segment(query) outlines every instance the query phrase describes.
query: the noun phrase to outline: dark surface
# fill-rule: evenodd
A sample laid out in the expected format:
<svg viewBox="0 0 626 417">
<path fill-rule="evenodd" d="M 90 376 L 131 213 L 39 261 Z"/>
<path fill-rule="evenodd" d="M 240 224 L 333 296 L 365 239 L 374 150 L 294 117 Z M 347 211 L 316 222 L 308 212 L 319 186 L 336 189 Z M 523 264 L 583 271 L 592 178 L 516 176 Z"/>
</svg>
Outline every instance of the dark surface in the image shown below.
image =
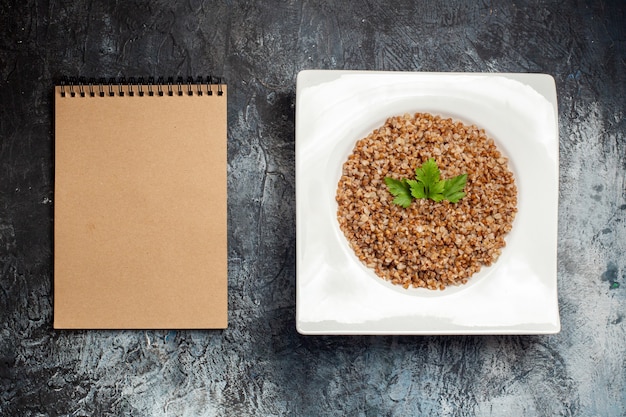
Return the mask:
<svg viewBox="0 0 626 417">
<path fill-rule="evenodd" d="M 258 4 L 240 1 L 123 2 L 71 1 L 1 2 L 0 15 L 0 416 L 273 416 L 292 415 L 401 416 L 410 415 L 473 416 L 622 416 L 626 414 L 626 197 L 624 177 L 626 170 L 626 9 L 624 1 L 573 1 L 461 2 L 265 1 Z M 558 268 L 562 333 L 552 336 L 494 337 L 302 337 L 295 330 L 295 239 L 294 136 L 295 77 L 300 70 L 313 68 L 431 71 L 542 72 L 555 76 L 559 99 L 560 137 L 560 187 Z M 229 85 L 229 329 L 225 331 L 52 331 L 52 277 L 53 167 L 52 84 L 60 76 L 208 75 L 223 74 Z"/>
</svg>

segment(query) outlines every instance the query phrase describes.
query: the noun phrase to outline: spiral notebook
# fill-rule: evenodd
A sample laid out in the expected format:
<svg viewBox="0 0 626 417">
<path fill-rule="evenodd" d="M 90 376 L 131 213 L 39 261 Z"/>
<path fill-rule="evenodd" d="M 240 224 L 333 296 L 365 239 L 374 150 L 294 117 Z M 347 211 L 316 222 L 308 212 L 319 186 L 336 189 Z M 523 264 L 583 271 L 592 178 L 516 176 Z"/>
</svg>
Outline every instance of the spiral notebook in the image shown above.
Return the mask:
<svg viewBox="0 0 626 417">
<path fill-rule="evenodd" d="M 205 79 L 180 81 L 147 80 L 71 81 L 55 85 L 55 183 L 54 206 L 54 327 L 60 329 L 158 329 L 225 328 L 227 324 L 227 271 L 226 108 L 227 86 L 217 79 L 209 77 Z"/>
</svg>

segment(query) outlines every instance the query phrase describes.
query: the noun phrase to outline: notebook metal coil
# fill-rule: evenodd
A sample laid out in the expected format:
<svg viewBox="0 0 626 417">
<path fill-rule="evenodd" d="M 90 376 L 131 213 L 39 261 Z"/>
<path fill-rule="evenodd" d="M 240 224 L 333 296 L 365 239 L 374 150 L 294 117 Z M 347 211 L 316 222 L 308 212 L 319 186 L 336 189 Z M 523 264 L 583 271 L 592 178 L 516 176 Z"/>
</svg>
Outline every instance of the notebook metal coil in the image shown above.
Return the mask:
<svg viewBox="0 0 626 417">
<path fill-rule="evenodd" d="M 127 80 L 123 77 L 117 78 L 101 79 L 79 77 L 63 78 L 60 82 L 60 92 L 62 97 L 71 96 L 90 97 L 141 96 L 184 96 L 223 95 L 223 82 L 222 77 L 209 76 L 205 77 L 200 76 L 195 79 L 188 77 L 184 81 L 183 77 L 173 78 L 158 77 L 155 82 L 154 77 L 136 79 L 132 76 Z"/>
</svg>

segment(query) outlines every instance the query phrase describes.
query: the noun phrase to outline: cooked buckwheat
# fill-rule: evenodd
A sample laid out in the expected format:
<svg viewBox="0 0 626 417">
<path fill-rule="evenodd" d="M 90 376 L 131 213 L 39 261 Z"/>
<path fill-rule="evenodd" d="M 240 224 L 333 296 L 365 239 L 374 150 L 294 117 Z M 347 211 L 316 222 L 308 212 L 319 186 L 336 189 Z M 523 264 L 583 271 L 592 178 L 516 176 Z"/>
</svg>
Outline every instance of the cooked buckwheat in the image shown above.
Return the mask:
<svg viewBox="0 0 626 417">
<path fill-rule="evenodd" d="M 484 265 L 490 265 L 497 260 L 505 243 L 504 237 L 510 231 L 517 209 L 517 191 L 512 172 L 508 168 L 508 160 L 498 150 L 492 139 L 488 138 L 483 130 L 451 119 L 424 113 L 389 118 L 384 125 L 357 142 L 344 165 L 336 196 L 339 225 L 358 258 L 382 278 L 403 287 L 422 287 L 430 289 L 443 289 L 447 286 L 463 284 Z M 387 176 L 397 179 L 414 178 L 416 166 L 421 166 L 430 157 L 435 158 L 444 179 L 467 173 L 466 196 L 457 203 L 415 199 L 407 209 L 392 203 L 393 197 L 389 192 L 384 181 Z"/>
</svg>

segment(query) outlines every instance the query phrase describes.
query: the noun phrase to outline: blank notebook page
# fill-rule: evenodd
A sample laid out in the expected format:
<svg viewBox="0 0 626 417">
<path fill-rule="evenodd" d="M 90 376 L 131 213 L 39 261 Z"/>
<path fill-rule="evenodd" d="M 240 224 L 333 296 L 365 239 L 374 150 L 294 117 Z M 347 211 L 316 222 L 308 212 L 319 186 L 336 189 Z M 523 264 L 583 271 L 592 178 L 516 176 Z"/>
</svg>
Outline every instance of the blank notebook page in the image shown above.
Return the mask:
<svg viewBox="0 0 626 417">
<path fill-rule="evenodd" d="M 122 96 L 115 85 L 114 96 L 81 94 L 70 95 L 67 87 L 55 86 L 55 183 L 54 206 L 54 327 L 64 329 L 105 329 L 225 328 L 227 324 L 227 202 L 226 179 L 226 85 L 220 86 L 224 94 L 218 96 L 215 84 L 212 95 L 192 93 L 167 95 L 138 96 L 137 87 L 121 86 Z"/>
</svg>

